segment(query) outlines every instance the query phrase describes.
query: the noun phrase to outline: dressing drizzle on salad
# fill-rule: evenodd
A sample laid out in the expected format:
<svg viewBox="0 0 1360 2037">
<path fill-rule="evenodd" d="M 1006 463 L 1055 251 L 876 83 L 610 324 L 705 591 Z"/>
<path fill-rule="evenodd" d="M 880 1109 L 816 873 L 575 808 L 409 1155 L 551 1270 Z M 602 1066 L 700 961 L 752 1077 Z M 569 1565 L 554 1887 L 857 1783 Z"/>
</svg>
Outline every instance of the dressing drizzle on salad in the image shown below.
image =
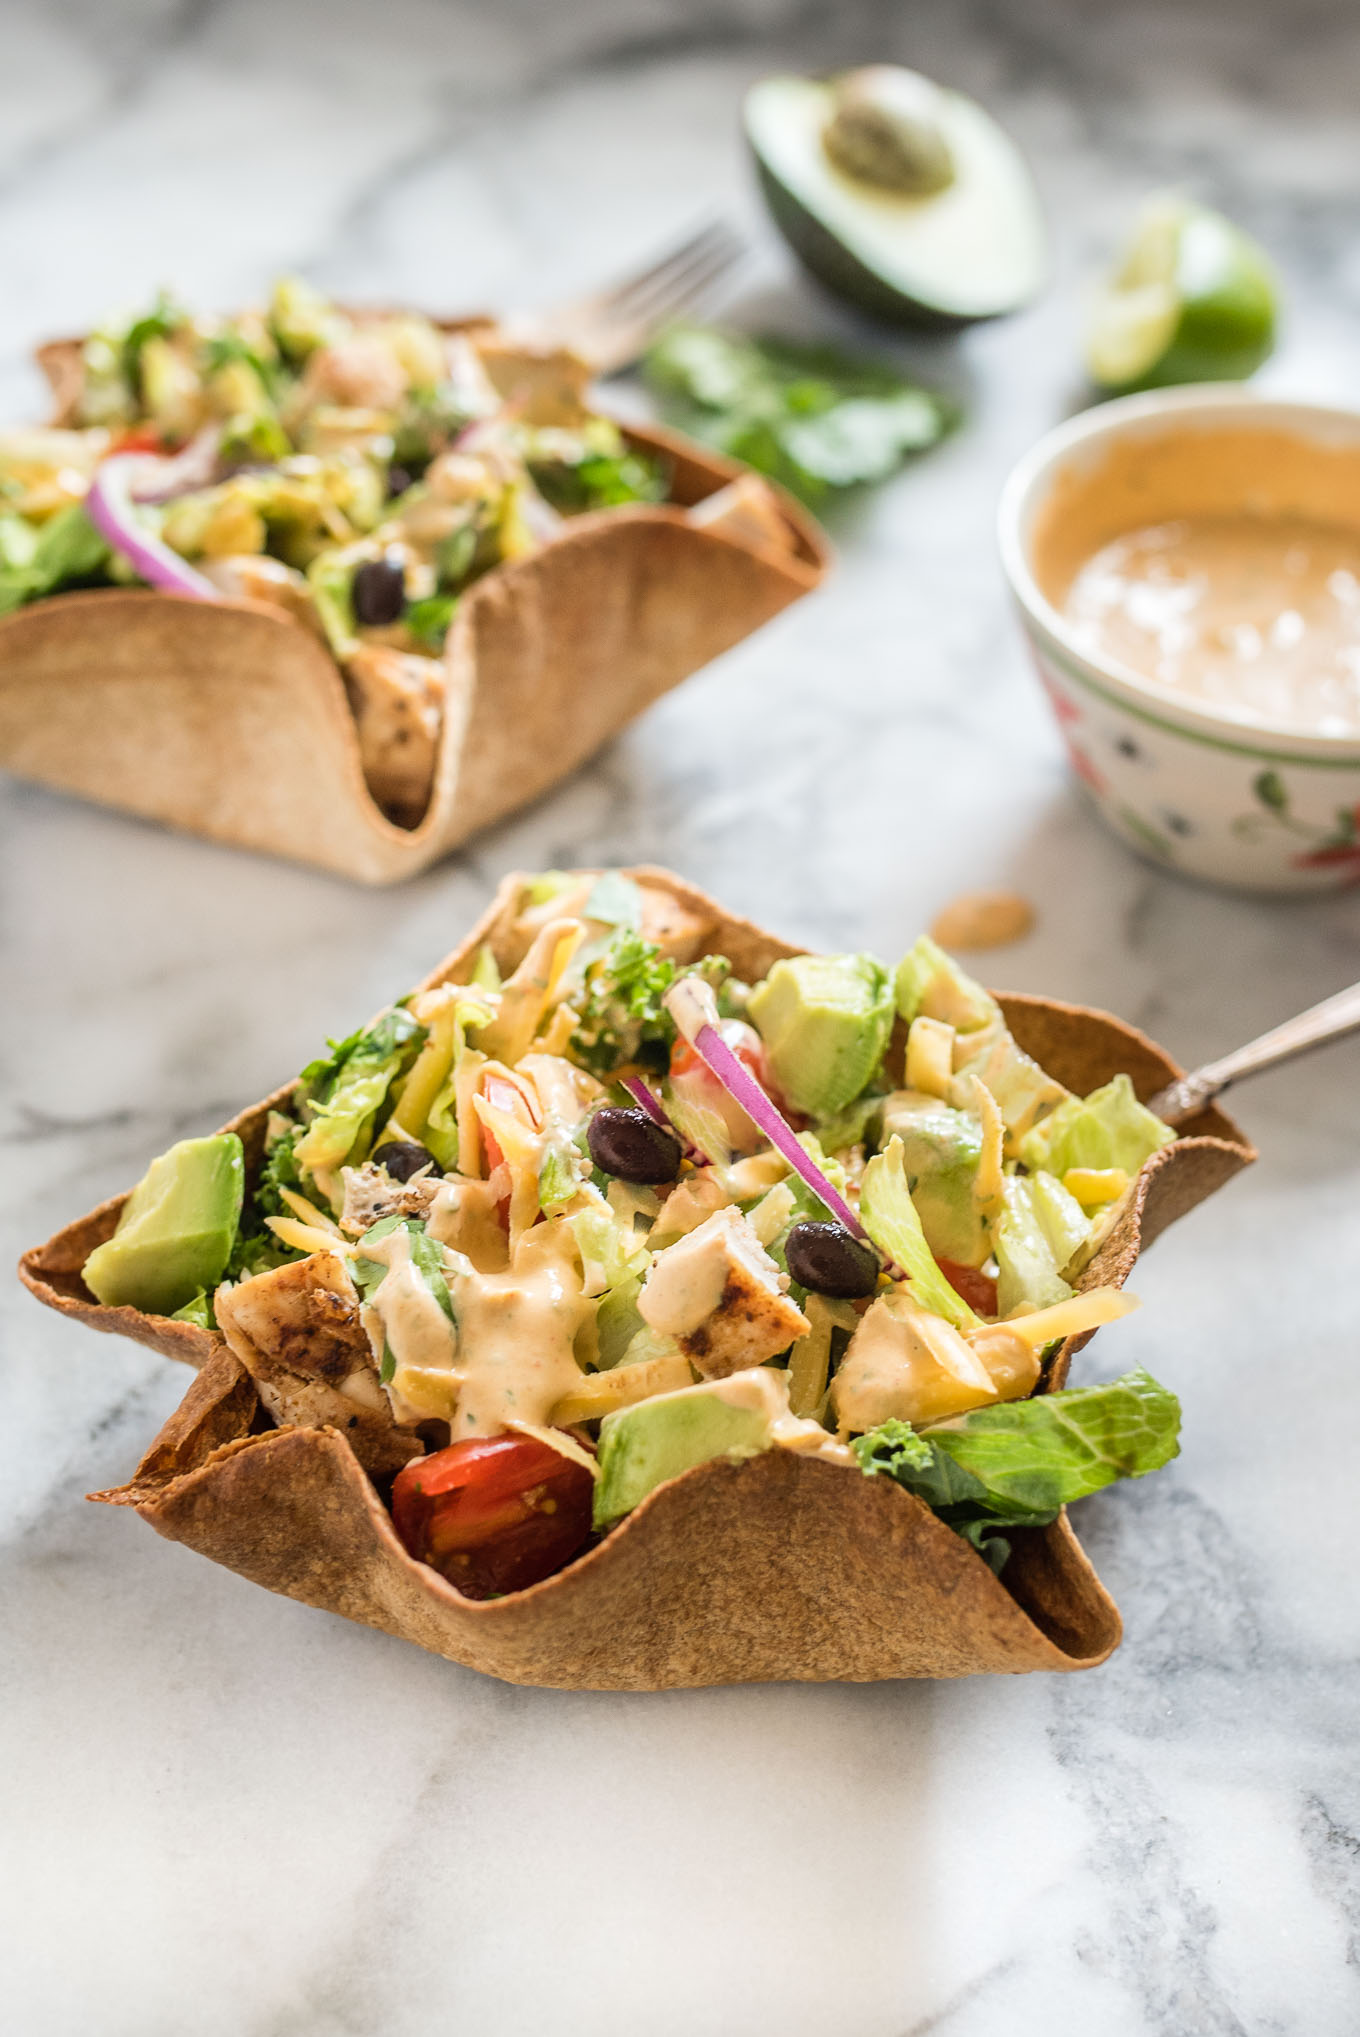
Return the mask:
<svg viewBox="0 0 1360 2037">
<path fill-rule="evenodd" d="M 1012 1040 L 997 1002 L 924 936 L 893 970 L 872 956 L 790 957 L 748 985 L 707 948 L 712 928 L 664 890 L 611 873 L 590 881 L 549 873 L 528 883 L 510 939 L 477 957 L 473 982 L 417 992 L 305 1069 L 287 1111 L 271 1116 L 263 1165 L 244 1208 L 226 1282 L 194 1306 L 217 1322 L 277 1419 L 349 1425 L 358 1404 L 386 1409 L 393 1454 L 429 1455 L 432 1492 L 443 1461 L 497 1439 L 521 1434 L 601 1479 L 603 1525 L 637 1500 L 617 1501 L 618 1424 L 655 1412 L 661 1465 L 677 1434 L 718 1436 L 709 1454 L 784 1448 L 891 1474 L 910 1486 L 916 1438 L 1015 1409 L 1041 1384 L 1046 1347 L 1128 1312 L 1126 1296 L 1075 1286 L 1146 1159 L 1173 1138 L 1120 1075 L 1085 1099 L 1071 1094 Z M 439 1507 L 406 1507 L 403 1518 L 445 1520 L 464 1486 L 453 1467 Z M 897 1438 L 890 1453 L 858 1446 L 879 1433 Z M 1090 1476 L 1107 1458 L 1078 1438 Z M 329 1371 L 321 1355 L 338 1337 L 343 1358 Z M 563 1561 L 579 1544 L 541 1536 Z M 373 1370 L 354 1375 L 365 1339 Z"/>
</svg>

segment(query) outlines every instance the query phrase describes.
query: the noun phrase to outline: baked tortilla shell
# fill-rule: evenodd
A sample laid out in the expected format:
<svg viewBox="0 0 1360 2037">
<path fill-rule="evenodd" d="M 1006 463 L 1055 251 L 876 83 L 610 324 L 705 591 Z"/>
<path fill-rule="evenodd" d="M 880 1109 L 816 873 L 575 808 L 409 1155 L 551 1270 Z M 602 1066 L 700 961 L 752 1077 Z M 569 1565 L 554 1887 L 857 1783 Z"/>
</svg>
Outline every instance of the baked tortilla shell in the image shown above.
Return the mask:
<svg viewBox="0 0 1360 2037">
<path fill-rule="evenodd" d="M 789 498 L 779 497 L 788 548 L 745 541 L 691 524 L 683 512 L 747 470 L 668 431 L 628 429 L 629 442 L 668 461 L 673 477 L 667 504 L 633 504 L 577 517 L 542 551 L 494 569 L 462 597 L 443 652 L 445 698 L 428 804 L 415 827 L 397 826 L 377 805 L 365 779 L 356 724 L 342 674 L 319 637 L 275 606 L 251 600 L 201 601 L 138 589 L 105 589 L 55 595 L 0 618 L 0 769 L 207 838 L 290 858 L 372 885 L 405 880 L 565 777 L 658 698 L 818 585 L 831 557 L 819 529 Z"/>
<path fill-rule="evenodd" d="M 705 1463 L 662 1488 L 570 1568 L 528 1590 L 486 1604 L 468 1601 L 400 1546 L 381 1496 L 335 1428 L 270 1427 L 249 1376 L 218 1335 L 95 1302 L 79 1279 L 85 1256 L 114 1229 L 124 1198 L 115 1198 L 24 1257 L 21 1277 L 48 1306 L 203 1367 L 129 1484 L 97 1498 L 136 1507 L 159 1532 L 276 1591 L 362 1621 L 505 1680 L 567 1688 L 653 1689 L 760 1680 L 852 1680 L 1091 1667 L 1118 1645 L 1119 1618 L 1065 1521 L 1017 1533 L 1003 1585 L 976 1553 L 913 1497 L 883 1478 L 776 1450 L 739 1464 Z M 1079 1285 L 1123 1284 L 1141 1248 L 1256 1157 L 1227 1115 L 1210 1106 L 1147 1165 Z M 1000 999 L 1020 1045 L 1067 1085 L 1085 1092 L 1124 1070 L 1145 1097 L 1183 1071 L 1144 1035 L 1101 1012 L 1031 997 Z M 725 954 L 748 980 L 799 949 L 734 916 L 667 871 L 631 870 L 710 926 L 704 949 Z M 422 986 L 467 979 L 483 941 L 510 967 L 522 875 L 507 878 L 486 916 Z M 257 1165 L 268 1111 L 288 1098 L 284 1089 L 232 1121 Z M 1064 1379 L 1082 1337 L 1061 1346 L 1048 1385 Z"/>
</svg>

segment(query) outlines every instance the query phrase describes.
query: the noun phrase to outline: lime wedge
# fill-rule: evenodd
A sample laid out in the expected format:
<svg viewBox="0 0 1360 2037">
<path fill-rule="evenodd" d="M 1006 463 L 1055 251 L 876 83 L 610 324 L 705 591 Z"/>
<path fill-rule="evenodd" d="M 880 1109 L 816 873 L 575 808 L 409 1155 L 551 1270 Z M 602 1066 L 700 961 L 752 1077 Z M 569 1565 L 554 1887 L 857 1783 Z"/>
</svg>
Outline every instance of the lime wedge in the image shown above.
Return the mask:
<svg viewBox="0 0 1360 2037">
<path fill-rule="evenodd" d="M 1121 392 L 1193 381 L 1243 379 L 1255 371 L 1272 352 L 1278 291 L 1271 268 L 1256 242 L 1220 214 L 1172 194 L 1151 200 L 1142 213 L 1126 258 L 1095 304 L 1087 340 L 1086 363 L 1093 380 L 1106 391 Z"/>
</svg>

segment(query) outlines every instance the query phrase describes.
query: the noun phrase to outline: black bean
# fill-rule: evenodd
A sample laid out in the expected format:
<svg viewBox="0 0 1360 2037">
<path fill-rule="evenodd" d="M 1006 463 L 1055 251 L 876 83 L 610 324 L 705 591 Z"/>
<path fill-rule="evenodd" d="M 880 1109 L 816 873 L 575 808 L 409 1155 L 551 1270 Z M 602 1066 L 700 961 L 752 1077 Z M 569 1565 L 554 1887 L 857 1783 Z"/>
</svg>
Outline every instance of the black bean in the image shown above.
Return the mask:
<svg viewBox="0 0 1360 2037">
<path fill-rule="evenodd" d="M 414 475 L 404 466 L 394 464 L 389 467 L 387 478 L 387 493 L 390 500 L 403 494 L 414 485 Z"/>
<path fill-rule="evenodd" d="M 357 569 L 353 577 L 352 598 L 356 620 L 364 626 L 386 626 L 399 620 L 406 607 L 405 569 L 398 554 L 389 553 L 380 558 L 364 562 Z"/>
<path fill-rule="evenodd" d="M 671 1130 L 657 1123 L 641 1108 L 606 1106 L 588 1121 L 587 1140 L 592 1161 L 603 1171 L 627 1182 L 657 1185 L 673 1181 L 680 1170 L 682 1155 L 681 1142 Z"/>
<path fill-rule="evenodd" d="M 435 1176 L 443 1174 L 433 1155 L 422 1143 L 415 1141 L 393 1141 L 379 1147 L 374 1156 L 375 1160 L 382 1165 L 393 1179 L 399 1182 L 406 1182 L 427 1165 Z"/>
<path fill-rule="evenodd" d="M 833 1221 L 804 1221 L 795 1225 L 787 1236 L 785 1253 L 788 1270 L 793 1279 L 810 1291 L 840 1299 L 858 1299 L 874 1293 L 881 1265 L 873 1249 L 853 1236 L 845 1226 Z"/>
</svg>

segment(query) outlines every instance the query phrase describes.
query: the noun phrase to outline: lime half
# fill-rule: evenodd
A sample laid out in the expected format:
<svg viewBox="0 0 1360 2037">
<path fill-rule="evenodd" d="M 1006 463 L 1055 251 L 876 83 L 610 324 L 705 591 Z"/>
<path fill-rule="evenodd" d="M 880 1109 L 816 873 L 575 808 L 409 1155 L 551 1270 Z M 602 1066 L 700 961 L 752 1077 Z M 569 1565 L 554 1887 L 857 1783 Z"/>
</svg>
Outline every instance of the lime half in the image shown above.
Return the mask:
<svg viewBox="0 0 1360 2037">
<path fill-rule="evenodd" d="M 1253 373 L 1272 352 L 1278 291 L 1272 269 L 1256 242 L 1220 214 L 1172 194 L 1152 200 L 1142 213 L 1129 252 L 1095 304 L 1085 357 L 1092 379 L 1104 389 L 1120 392 L 1194 381 L 1243 379 Z"/>
</svg>

